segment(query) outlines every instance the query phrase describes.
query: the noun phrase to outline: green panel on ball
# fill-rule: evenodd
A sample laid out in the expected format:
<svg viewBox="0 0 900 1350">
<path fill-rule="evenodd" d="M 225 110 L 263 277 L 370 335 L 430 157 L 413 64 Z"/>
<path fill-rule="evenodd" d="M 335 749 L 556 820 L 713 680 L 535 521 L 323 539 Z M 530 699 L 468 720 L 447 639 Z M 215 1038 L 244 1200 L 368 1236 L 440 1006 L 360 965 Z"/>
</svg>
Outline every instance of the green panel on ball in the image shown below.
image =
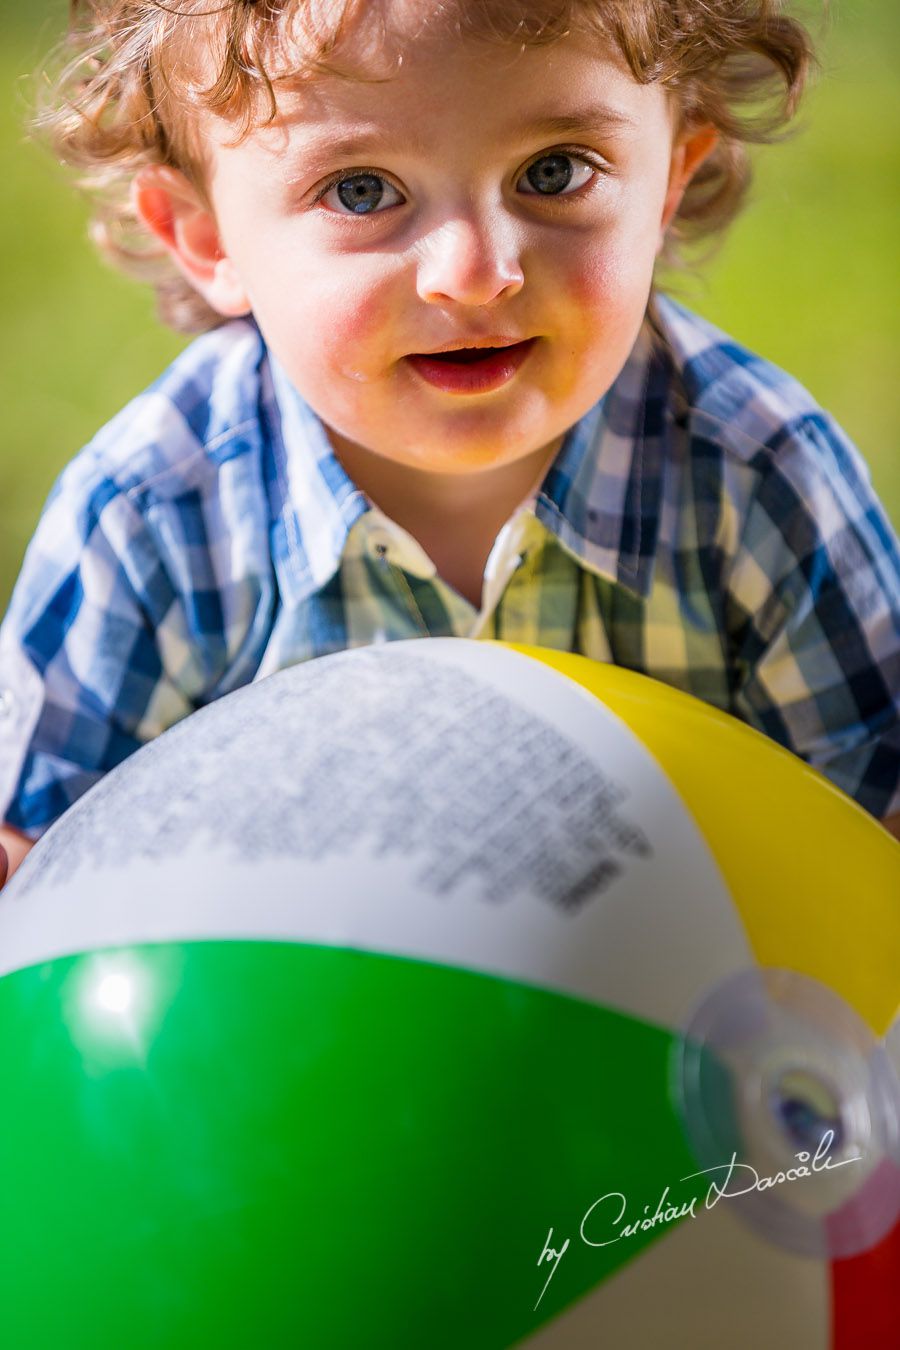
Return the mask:
<svg viewBox="0 0 900 1350">
<path fill-rule="evenodd" d="M 627 1195 L 629 1220 L 695 1167 L 666 1091 L 671 1034 L 601 1007 L 499 978 L 389 956 L 300 944 L 229 941 L 140 947 L 52 961 L 0 979 L 0 1034 L 5 1104 L 0 1120 L 0 1344 L 37 1350 L 62 1347 L 279 1347 L 475 1349 L 510 1345 L 609 1275 L 672 1225 L 601 1248 L 588 1247 L 578 1235 L 582 1217 L 596 1199 L 613 1190 Z M 551 1267 L 537 1263 L 551 1226 L 555 1247 L 571 1239 L 536 1314 L 533 1310 Z"/>
</svg>

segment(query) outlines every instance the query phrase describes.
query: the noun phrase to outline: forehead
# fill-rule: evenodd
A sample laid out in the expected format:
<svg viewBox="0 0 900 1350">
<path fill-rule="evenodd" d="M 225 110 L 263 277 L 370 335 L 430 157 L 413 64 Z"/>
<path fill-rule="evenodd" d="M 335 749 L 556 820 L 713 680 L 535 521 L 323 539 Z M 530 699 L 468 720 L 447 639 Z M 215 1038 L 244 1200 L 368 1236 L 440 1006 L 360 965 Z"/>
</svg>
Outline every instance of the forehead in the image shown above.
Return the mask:
<svg viewBox="0 0 900 1350">
<path fill-rule="evenodd" d="M 602 0 L 498 0 L 306 0 L 285 10 L 287 25 L 299 39 L 314 33 L 326 39 L 329 49 L 341 58 L 351 53 L 361 64 L 377 62 L 385 57 L 398 57 L 409 44 L 450 37 L 479 39 L 498 46 L 509 45 L 516 47 L 554 40 L 569 31 L 602 31 Z"/>
<path fill-rule="evenodd" d="M 277 153 L 287 140 L 325 149 L 331 155 L 400 144 L 424 151 L 433 124 L 451 118 L 461 135 L 472 132 L 482 140 L 512 141 L 526 128 L 551 136 L 574 136 L 589 128 L 623 136 L 634 135 L 648 126 L 652 133 L 668 120 L 669 102 L 660 87 L 638 83 L 617 47 L 597 32 L 571 32 L 540 43 L 515 42 L 468 31 L 452 18 L 456 5 L 423 5 L 405 0 L 379 0 L 342 31 L 326 69 L 313 71 L 303 66 L 303 44 L 285 45 L 280 52 L 281 68 L 273 72 L 278 111 L 273 121 L 252 131 L 250 140 Z"/>
<path fill-rule="evenodd" d="M 452 55 L 486 71 L 514 62 L 517 56 L 551 50 L 567 37 L 590 37 L 598 60 L 613 59 L 624 71 L 628 68 L 602 22 L 603 0 L 590 5 L 581 0 L 319 0 L 328 16 L 323 23 L 315 0 L 310 0 L 287 11 L 283 31 L 288 40 L 281 57 L 288 59 L 280 74 L 282 80 L 291 82 L 291 51 L 307 51 L 324 37 L 329 51 L 325 64 L 339 77 L 358 83 L 387 81 L 412 64 L 421 64 L 424 58 L 446 59 Z"/>
</svg>

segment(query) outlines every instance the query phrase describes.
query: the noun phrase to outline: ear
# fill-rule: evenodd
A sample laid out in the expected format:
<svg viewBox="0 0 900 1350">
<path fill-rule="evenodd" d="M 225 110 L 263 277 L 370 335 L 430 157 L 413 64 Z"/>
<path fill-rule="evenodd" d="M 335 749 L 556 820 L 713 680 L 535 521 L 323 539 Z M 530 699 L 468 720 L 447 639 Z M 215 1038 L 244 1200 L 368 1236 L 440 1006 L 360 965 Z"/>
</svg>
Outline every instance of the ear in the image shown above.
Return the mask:
<svg viewBox="0 0 900 1350">
<path fill-rule="evenodd" d="M 661 248 L 665 233 L 677 210 L 693 176 L 718 143 L 718 132 L 710 123 L 686 128 L 675 138 L 670 164 L 669 178 L 661 222 L 660 243 Z"/>
<path fill-rule="evenodd" d="M 133 181 L 131 195 L 133 209 L 142 223 L 163 245 L 183 275 L 215 311 L 227 318 L 249 314 L 251 305 L 236 269 L 224 250 L 213 213 L 189 179 L 182 172 L 166 166 L 151 166 L 140 171 Z"/>
</svg>

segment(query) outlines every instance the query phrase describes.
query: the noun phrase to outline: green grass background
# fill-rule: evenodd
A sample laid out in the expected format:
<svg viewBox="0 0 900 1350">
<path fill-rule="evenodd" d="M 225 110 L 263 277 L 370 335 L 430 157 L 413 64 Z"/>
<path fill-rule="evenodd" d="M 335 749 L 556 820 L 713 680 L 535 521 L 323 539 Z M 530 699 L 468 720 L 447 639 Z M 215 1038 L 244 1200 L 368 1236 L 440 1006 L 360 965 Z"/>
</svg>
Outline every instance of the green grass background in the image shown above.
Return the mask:
<svg viewBox="0 0 900 1350">
<path fill-rule="evenodd" d="M 896 72 L 900 33 L 900 0 L 844 0 L 833 5 L 822 43 L 824 74 L 806 103 L 800 134 L 787 144 L 761 150 L 753 200 L 714 262 L 679 286 L 682 298 L 747 344 L 791 371 L 837 416 L 868 458 L 875 483 L 896 525 L 900 520 L 900 455 L 897 450 L 897 386 L 900 343 L 896 241 L 900 176 L 900 96 Z M 133 395 L 153 379 L 184 343 L 156 322 L 151 294 L 103 266 L 86 240 L 87 211 L 45 152 L 27 143 L 22 129 L 30 95 L 29 74 L 63 29 L 64 0 L 0 0 L 0 152 L 5 210 L 0 215 L 0 249 L 4 320 L 0 334 L 0 405 L 3 409 L 4 443 L 0 460 L 0 612 L 4 609 L 28 539 L 53 479 L 67 459 Z"/>
</svg>

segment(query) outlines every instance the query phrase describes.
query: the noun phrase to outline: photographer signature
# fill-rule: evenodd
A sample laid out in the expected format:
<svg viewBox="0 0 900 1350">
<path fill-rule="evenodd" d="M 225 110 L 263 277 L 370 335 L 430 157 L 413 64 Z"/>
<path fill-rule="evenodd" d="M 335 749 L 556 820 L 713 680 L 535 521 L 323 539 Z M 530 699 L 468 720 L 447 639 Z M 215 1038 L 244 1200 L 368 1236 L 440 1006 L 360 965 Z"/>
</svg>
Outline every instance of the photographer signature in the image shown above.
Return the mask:
<svg viewBox="0 0 900 1350">
<path fill-rule="evenodd" d="M 704 1203 L 706 1209 L 711 1211 L 720 1200 L 733 1198 L 753 1192 L 762 1192 L 790 1181 L 794 1181 L 861 1160 L 860 1154 L 837 1161 L 827 1157 L 834 1138 L 834 1130 L 827 1130 L 822 1136 L 814 1154 L 799 1152 L 795 1154 L 799 1164 L 769 1176 L 761 1176 L 751 1164 L 739 1162 L 734 1152 L 730 1162 L 689 1174 L 679 1180 L 686 1181 L 699 1177 L 725 1173 L 724 1179 L 710 1181 Z M 579 1231 L 581 1239 L 588 1246 L 600 1248 L 686 1217 L 696 1218 L 697 1195 L 679 1205 L 670 1202 L 670 1187 L 666 1186 L 652 1215 L 648 1213 L 650 1205 L 643 1206 L 643 1217 L 624 1223 L 628 1201 L 622 1192 L 606 1193 L 593 1202 L 582 1218 Z M 568 1236 L 559 1250 L 552 1246 L 553 1230 L 551 1226 L 537 1263 L 538 1267 L 549 1262 L 551 1268 L 535 1306 L 536 1311 L 570 1243 Z M 600 1239 L 602 1233 L 613 1234 Z"/>
</svg>

